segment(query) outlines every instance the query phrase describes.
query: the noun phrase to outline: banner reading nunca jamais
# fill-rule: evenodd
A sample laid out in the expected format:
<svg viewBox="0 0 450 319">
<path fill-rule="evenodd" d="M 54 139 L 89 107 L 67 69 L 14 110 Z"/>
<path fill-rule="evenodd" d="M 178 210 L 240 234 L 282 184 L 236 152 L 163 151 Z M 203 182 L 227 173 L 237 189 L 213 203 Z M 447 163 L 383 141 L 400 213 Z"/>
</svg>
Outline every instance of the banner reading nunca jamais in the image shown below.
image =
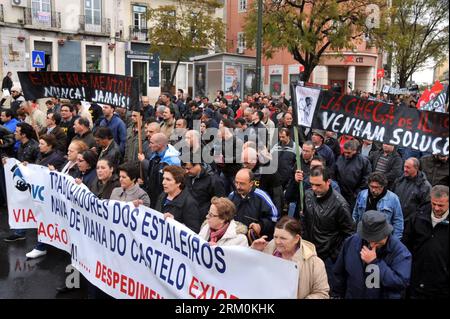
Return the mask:
<svg viewBox="0 0 450 319">
<path fill-rule="evenodd" d="M 67 99 L 84 100 L 97 103 L 113 105 L 119 107 L 125 107 L 131 110 L 139 104 L 139 79 L 120 75 L 96 73 L 68 72 L 18 72 L 19 78 L 25 98 L 28 100 L 49 97 L 55 97 Z"/>
<path fill-rule="evenodd" d="M 447 155 L 449 154 L 449 114 L 423 111 L 411 108 L 391 105 L 381 102 L 361 99 L 355 96 L 341 95 L 324 90 L 321 94 L 320 104 L 315 111 L 312 127 L 326 130 L 370 140 L 413 149 L 425 152 Z"/>
<path fill-rule="evenodd" d="M 245 247 L 229 246 L 212 246 L 185 226 L 172 219 L 165 219 L 161 213 L 141 205 L 137 208 L 131 203 L 99 199 L 83 184 L 77 185 L 72 177 L 54 171 L 50 172 L 47 167 L 32 164 L 24 165 L 10 158 L 5 165 L 5 176 L 10 186 L 7 191 L 21 194 L 16 200 L 8 195 L 8 206 L 10 210 L 10 226 L 18 229 L 35 227 L 40 241 L 71 253 L 73 266 L 83 274 L 90 282 L 115 298 L 151 299 L 166 298 L 227 299 L 244 298 L 296 298 L 299 272 L 295 263 Z"/>
</svg>

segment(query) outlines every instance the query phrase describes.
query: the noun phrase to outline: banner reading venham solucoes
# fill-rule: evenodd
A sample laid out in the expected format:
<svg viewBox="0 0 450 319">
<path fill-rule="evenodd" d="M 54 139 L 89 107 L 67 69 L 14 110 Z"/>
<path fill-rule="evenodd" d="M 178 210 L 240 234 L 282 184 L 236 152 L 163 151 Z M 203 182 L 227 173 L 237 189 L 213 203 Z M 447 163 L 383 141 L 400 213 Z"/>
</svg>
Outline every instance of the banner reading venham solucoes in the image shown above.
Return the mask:
<svg viewBox="0 0 450 319">
<path fill-rule="evenodd" d="M 122 75 L 95 73 L 71 72 L 18 72 L 18 74 L 24 96 L 28 100 L 49 97 L 55 97 L 67 99 L 82 100 L 132 109 L 138 105 L 139 101 L 139 79 Z"/>
<path fill-rule="evenodd" d="M 322 91 L 319 99 L 320 103 L 316 107 L 311 127 L 379 142 L 409 148 L 423 152 L 447 155 L 449 154 L 449 113 L 444 113 L 421 111 L 413 108 L 391 105 L 383 102 L 363 99 L 355 96 L 342 95 L 328 91 Z"/>
<path fill-rule="evenodd" d="M 164 298 L 230 299 L 239 298 L 296 298 L 299 272 L 295 263 L 256 251 L 250 248 L 234 246 L 212 246 L 185 226 L 172 219 L 165 219 L 161 213 L 141 205 L 137 208 L 131 203 L 98 199 L 84 184 L 77 185 L 73 178 L 42 166 L 29 164 L 25 167 L 14 159 L 9 159 L 5 165 L 6 179 L 11 180 L 20 173 L 21 185 L 28 185 L 27 189 L 21 186 L 21 195 L 28 195 L 28 202 L 8 201 L 12 211 L 19 208 L 26 211 L 32 207 L 37 212 L 35 216 L 39 240 L 71 253 L 73 266 L 81 272 L 90 282 L 115 298 L 131 298 L 135 299 Z M 40 190 L 38 196 L 33 196 L 33 189 Z M 14 225 L 21 229 L 20 220 Z"/>
</svg>

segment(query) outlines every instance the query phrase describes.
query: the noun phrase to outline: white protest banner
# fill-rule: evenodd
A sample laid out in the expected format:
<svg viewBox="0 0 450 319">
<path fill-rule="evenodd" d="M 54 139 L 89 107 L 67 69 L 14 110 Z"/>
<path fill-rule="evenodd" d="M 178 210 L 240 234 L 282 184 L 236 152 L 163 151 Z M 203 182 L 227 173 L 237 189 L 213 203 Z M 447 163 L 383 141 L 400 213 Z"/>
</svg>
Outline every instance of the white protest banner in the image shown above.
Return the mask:
<svg viewBox="0 0 450 319">
<path fill-rule="evenodd" d="M 45 167 L 29 164 L 22 176 L 29 185 L 43 189 L 43 196 L 33 201 L 37 211 L 38 237 L 41 242 L 47 243 L 71 253 L 73 265 L 93 284 L 112 296 L 118 298 L 188 298 L 211 299 L 256 298 L 296 298 L 299 272 L 295 263 L 275 257 L 244 247 L 224 247 L 212 246 L 185 226 L 172 219 L 165 220 L 161 213 L 143 206 L 136 207 L 131 203 L 114 201 L 100 200 L 83 184 L 77 185 L 72 177 L 56 172 L 51 172 Z"/>
<path fill-rule="evenodd" d="M 34 199 L 42 198 L 44 189 L 36 186 L 28 184 L 24 178 L 24 174 L 29 177 L 30 173 L 30 168 L 19 163 L 19 161 L 9 158 L 4 167 L 6 184 L 8 208 L 9 220 L 9 225 L 11 229 L 16 229 L 37 228 L 36 216 L 37 212 L 34 203 Z"/>
</svg>

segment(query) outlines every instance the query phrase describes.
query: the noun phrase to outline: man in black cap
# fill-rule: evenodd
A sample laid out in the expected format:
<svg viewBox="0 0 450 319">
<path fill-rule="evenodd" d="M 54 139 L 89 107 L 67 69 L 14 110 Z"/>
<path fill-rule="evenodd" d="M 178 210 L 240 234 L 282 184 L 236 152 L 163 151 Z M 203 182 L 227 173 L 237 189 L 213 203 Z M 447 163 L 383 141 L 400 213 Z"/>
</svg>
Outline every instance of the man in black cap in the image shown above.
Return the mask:
<svg viewBox="0 0 450 319">
<path fill-rule="evenodd" d="M 339 298 L 354 299 L 397 299 L 401 298 L 410 281 L 412 257 L 410 252 L 395 236 L 391 236 L 393 228 L 386 219 L 385 214 L 374 210 L 366 211 L 357 227 L 357 233 L 347 239 L 344 244 L 334 267 L 335 282 L 334 292 Z"/>
</svg>

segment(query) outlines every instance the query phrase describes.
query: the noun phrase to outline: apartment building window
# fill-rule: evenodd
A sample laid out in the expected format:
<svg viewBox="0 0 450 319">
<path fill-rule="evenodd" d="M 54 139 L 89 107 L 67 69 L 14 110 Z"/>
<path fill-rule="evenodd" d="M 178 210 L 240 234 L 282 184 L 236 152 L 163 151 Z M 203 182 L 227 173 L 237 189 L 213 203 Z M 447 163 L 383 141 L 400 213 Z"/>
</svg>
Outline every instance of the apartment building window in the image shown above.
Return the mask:
<svg viewBox="0 0 450 319">
<path fill-rule="evenodd" d="M 47 25 L 51 26 L 51 0 L 32 0 L 32 15 L 33 23 Z"/>
<path fill-rule="evenodd" d="M 237 45 L 238 53 L 243 53 L 246 47 L 245 39 L 244 34 L 244 32 L 238 32 L 237 35 Z"/>
<path fill-rule="evenodd" d="M 101 73 L 101 54 L 102 48 L 99 46 L 93 46 L 87 45 L 86 48 L 86 72 L 99 73 Z"/>
<path fill-rule="evenodd" d="M 239 0 L 239 3 L 238 12 L 246 12 L 247 8 L 247 0 Z"/>
<path fill-rule="evenodd" d="M 101 0 L 85 0 L 85 8 L 86 24 L 91 25 L 101 25 Z"/>
<path fill-rule="evenodd" d="M 133 5 L 133 18 L 134 28 L 139 30 L 148 28 L 147 27 L 147 22 L 146 13 L 147 9 L 146 6 L 138 5 Z"/>
</svg>

